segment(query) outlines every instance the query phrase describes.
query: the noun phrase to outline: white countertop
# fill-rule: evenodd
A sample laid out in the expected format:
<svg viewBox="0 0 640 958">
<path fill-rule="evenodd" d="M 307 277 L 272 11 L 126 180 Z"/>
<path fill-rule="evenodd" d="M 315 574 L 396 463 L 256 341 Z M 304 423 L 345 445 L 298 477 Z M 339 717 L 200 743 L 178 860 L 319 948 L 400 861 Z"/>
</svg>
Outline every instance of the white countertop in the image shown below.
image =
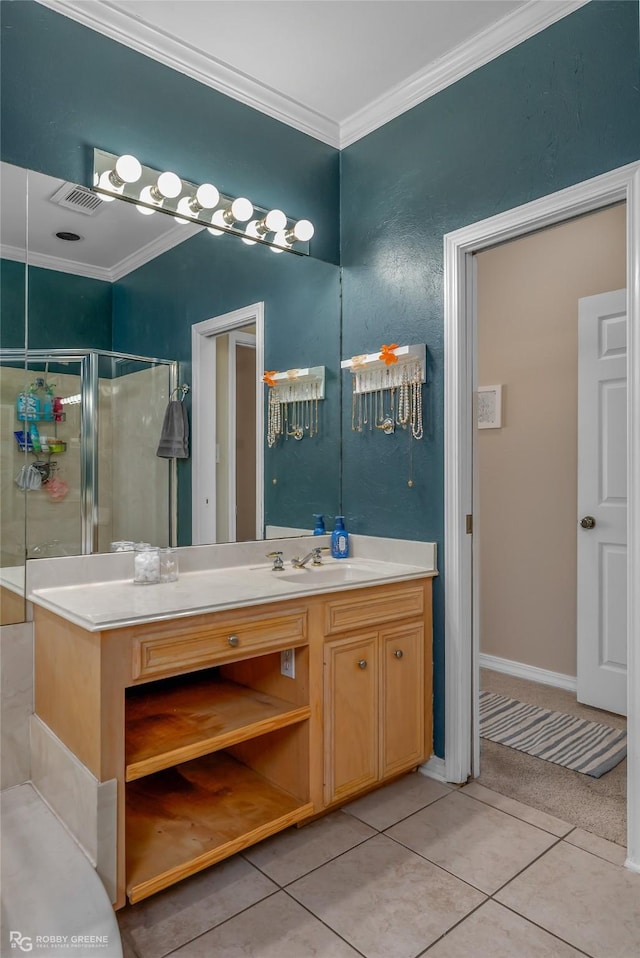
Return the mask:
<svg viewBox="0 0 640 958">
<path fill-rule="evenodd" d="M 273 572 L 269 561 L 264 557 L 265 543 L 194 547 L 177 550 L 181 572 L 178 582 L 149 585 L 133 585 L 133 558 L 131 553 L 38 560 L 28 563 L 28 597 L 34 604 L 49 610 L 89 631 L 98 631 L 290 599 L 328 592 L 336 592 L 435 575 L 435 544 L 351 536 L 351 556 L 346 559 L 323 558 L 323 566 L 297 570 L 290 565 L 289 556 L 302 554 L 317 545 L 326 544 L 323 537 L 268 541 L 269 550 L 281 548 L 285 555 L 285 572 Z M 237 565 L 223 564 L 225 560 L 241 559 Z"/>
</svg>

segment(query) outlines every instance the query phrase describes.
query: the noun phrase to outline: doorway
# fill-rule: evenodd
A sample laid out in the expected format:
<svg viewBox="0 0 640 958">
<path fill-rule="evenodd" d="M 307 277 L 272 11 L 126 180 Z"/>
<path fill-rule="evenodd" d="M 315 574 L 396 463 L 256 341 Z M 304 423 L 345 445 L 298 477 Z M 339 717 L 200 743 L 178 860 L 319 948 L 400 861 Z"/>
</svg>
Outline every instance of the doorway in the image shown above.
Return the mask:
<svg viewBox="0 0 640 958">
<path fill-rule="evenodd" d="M 264 366 L 264 303 L 259 303 L 206 320 L 192 327 L 193 400 L 192 507 L 192 544 L 245 541 L 264 538 L 263 473 L 263 390 L 257 387 L 258 372 Z"/>
<path fill-rule="evenodd" d="M 626 209 L 618 204 L 475 253 L 478 395 L 486 400 L 493 393 L 490 384 L 500 384 L 501 415 L 494 421 L 477 416 L 477 487 L 474 497 L 474 588 L 478 590 L 480 694 L 493 701 L 520 702 L 618 729 L 626 722 L 599 710 L 607 706 L 584 695 L 578 705 L 576 675 L 584 682 L 584 640 L 589 638 L 577 600 L 580 547 L 591 547 L 606 522 L 600 515 L 593 535 L 578 525 L 578 470 L 583 477 L 584 438 L 579 452 L 578 420 L 584 420 L 584 374 L 579 358 L 585 350 L 580 306 L 626 284 Z M 624 845 L 626 841 L 625 762 L 596 779 L 483 738 L 480 743 L 480 784 Z M 606 360 L 615 364 L 617 377 L 624 373 L 624 352 Z M 588 438 L 597 434 L 598 413 L 590 409 Z M 619 712 L 623 703 L 619 698 L 608 703 L 609 712 Z M 624 567 L 620 582 L 610 582 L 610 593 L 624 587 Z M 599 594 L 594 582 L 587 590 L 592 598 Z M 624 408 L 615 408 L 624 430 Z M 594 465 L 589 471 L 597 477 L 602 471 Z M 624 312 L 626 293 L 618 294 Z M 590 508 L 596 513 L 594 494 Z"/>
<path fill-rule="evenodd" d="M 445 320 L 445 710 L 445 742 L 444 777 L 451 782 L 465 781 L 479 765 L 478 702 L 479 649 L 472 602 L 473 536 L 469 534 L 473 511 L 472 400 L 478 382 L 475 368 L 477 348 L 474 318 L 473 252 L 619 202 L 627 203 L 627 313 L 629 326 L 627 416 L 628 486 L 630 503 L 627 526 L 628 564 L 627 620 L 629 745 L 627 793 L 627 867 L 640 872 L 640 639 L 640 599 L 635 585 L 640 575 L 640 403 L 640 205 L 640 163 L 636 162 L 444 236 Z"/>
</svg>

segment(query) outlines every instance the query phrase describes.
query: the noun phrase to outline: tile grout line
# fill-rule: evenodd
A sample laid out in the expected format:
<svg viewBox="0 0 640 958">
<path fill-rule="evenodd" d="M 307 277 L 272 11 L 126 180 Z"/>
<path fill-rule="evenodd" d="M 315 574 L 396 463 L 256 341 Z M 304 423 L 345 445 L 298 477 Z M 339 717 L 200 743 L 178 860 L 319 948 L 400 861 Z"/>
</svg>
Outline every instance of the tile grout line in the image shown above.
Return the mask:
<svg viewBox="0 0 640 958">
<path fill-rule="evenodd" d="M 580 826 L 567 822 L 569 829 L 565 835 L 559 836 L 554 832 L 547 828 L 545 828 L 541 825 L 534 824 L 518 816 L 511 812 L 492 804 L 478 796 L 467 793 L 466 797 L 478 802 L 488 807 L 506 814 L 515 819 L 540 830 L 557 838 L 564 838 Z M 525 806 L 523 807 L 530 808 L 543 814 L 547 814 L 551 817 L 555 817 L 539 809 L 533 809 L 533 806 Z M 462 786 L 458 794 L 465 794 L 464 789 L 467 786 Z M 503 795 L 502 797 L 514 802 L 519 801 Z M 494 794 L 501 795 L 501 793 L 497 792 Z M 486 788 L 485 785 L 480 787 Z M 560 818 L 556 820 L 562 821 Z"/>
</svg>

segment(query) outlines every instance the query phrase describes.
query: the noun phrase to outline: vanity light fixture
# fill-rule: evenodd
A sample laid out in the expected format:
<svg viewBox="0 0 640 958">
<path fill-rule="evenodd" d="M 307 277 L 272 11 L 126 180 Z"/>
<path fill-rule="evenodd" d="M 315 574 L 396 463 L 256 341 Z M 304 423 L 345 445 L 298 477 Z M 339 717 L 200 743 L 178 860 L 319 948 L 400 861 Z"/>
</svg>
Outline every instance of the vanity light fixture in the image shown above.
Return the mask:
<svg viewBox="0 0 640 958">
<path fill-rule="evenodd" d="M 132 155 L 117 156 L 94 148 L 94 166 L 93 189 L 107 202 L 119 199 L 133 204 L 142 215 L 151 215 L 157 211 L 173 216 L 176 223 L 196 225 L 206 228 L 211 235 L 218 236 L 227 233 L 239 236 L 248 245 L 264 244 L 277 252 L 286 251 L 301 255 L 309 255 L 309 241 L 314 234 L 313 225 L 306 219 L 295 220 L 287 216 L 282 210 L 257 207 L 246 197 L 234 197 L 222 193 L 211 183 L 196 184 L 182 179 L 174 172 L 163 172 L 143 165 Z"/>
</svg>

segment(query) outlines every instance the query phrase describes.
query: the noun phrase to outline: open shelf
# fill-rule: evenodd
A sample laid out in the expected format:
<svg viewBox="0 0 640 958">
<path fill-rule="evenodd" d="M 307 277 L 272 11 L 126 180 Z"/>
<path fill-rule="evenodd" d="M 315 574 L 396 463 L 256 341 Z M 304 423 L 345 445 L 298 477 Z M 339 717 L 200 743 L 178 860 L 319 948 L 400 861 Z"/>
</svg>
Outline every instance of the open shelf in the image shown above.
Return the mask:
<svg viewBox="0 0 640 958">
<path fill-rule="evenodd" d="M 296 723 L 310 718 L 309 705 L 299 706 L 260 691 L 232 682 L 208 676 L 194 681 L 181 678 L 180 684 L 155 683 L 135 689 L 127 698 L 126 715 L 126 781 L 130 782 L 150 774 Z"/>
<path fill-rule="evenodd" d="M 132 904 L 214 863 L 313 814 L 313 804 L 299 799 L 270 782 L 226 753 L 216 753 L 127 784 L 126 842 L 127 856 L 127 894 Z"/>
</svg>

